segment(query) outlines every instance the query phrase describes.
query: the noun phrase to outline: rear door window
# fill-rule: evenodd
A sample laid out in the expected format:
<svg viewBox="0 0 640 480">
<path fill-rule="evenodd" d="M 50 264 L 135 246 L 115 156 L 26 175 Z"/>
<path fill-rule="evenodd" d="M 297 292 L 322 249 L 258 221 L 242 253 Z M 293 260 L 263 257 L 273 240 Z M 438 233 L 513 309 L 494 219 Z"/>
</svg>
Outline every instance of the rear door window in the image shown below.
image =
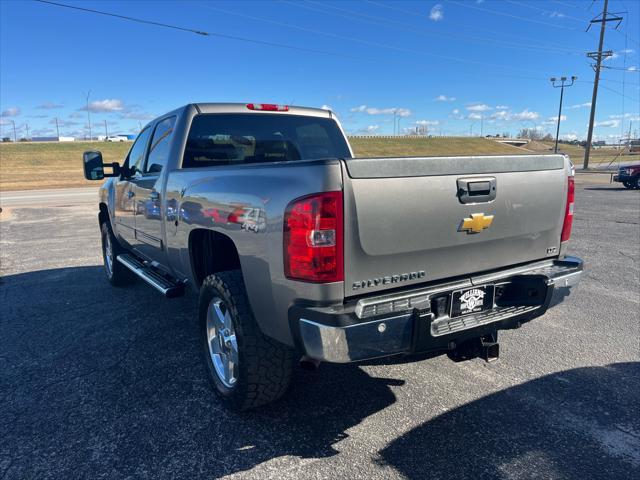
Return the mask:
<svg viewBox="0 0 640 480">
<path fill-rule="evenodd" d="M 183 160 L 183 168 L 239 164 L 305 160 L 325 158 L 349 158 L 350 154 L 347 144 L 334 119 L 299 115 L 265 114 L 202 114 L 194 117 L 188 137 Z"/>
</svg>

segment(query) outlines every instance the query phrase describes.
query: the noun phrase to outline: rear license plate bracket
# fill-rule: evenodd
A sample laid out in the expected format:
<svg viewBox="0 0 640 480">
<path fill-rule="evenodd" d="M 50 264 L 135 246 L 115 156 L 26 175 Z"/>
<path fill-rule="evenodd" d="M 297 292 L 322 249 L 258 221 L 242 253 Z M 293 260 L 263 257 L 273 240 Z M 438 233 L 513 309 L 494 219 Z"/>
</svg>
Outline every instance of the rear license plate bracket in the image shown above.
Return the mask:
<svg viewBox="0 0 640 480">
<path fill-rule="evenodd" d="M 495 285 L 484 285 L 458 290 L 451 293 L 450 318 L 459 317 L 493 309 L 494 304 L 495 290 Z"/>
</svg>

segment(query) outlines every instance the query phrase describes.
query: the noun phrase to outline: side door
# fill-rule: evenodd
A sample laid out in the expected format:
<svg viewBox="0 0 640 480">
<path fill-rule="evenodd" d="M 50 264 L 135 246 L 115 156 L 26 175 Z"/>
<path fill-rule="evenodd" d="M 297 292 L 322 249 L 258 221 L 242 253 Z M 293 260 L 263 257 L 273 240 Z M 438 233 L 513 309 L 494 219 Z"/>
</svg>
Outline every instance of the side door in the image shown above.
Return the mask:
<svg viewBox="0 0 640 480">
<path fill-rule="evenodd" d="M 136 242 L 135 227 L 135 218 L 137 207 L 134 188 L 135 184 L 135 179 L 141 176 L 147 146 L 151 132 L 151 128 L 147 127 L 140 133 L 132 146 L 124 163 L 123 173 L 116 182 L 115 189 L 115 206 L 114 211 L 116 231 L 117 236 L 130 246 L 134 246 Z"/>
<path fill-rule="evenodd" d="M 158 121 L 154 128 L 148 150 L 147 158 L 141 176 L 135 179 L 134 193 L 138 208 L 136 214 L 136 250 L 143 256 L 151 260 L 163 263 L 164 257 L 164 250 L 162 226 L 163 222 L 163 191 L 162 184 L 164 176 L 163 172 L 168 163 L 176 116 L 171 116 Z"/>
</svg>

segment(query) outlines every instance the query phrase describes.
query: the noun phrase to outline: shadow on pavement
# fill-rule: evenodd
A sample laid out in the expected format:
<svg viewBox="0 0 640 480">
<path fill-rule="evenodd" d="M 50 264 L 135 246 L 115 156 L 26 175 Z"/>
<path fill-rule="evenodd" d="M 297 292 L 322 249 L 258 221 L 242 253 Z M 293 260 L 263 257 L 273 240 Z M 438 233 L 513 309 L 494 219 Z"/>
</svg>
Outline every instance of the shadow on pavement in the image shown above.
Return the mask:
<svg viewBox="0 0 640 480">
<path fill-rule="evenodd" d="M 373 378 L 358 366 L 324 365 L 316 376 L 299 372 L 286 399 L 264 410 L 242 414 L 229 413 L 218 406 L 208 384 L 203 366 L 193 298 L 166 300 L 141 283 L 125 289 L 113 289 L 104 279 L 101 266 L 40 271 L 3 277 L 0 290 L 0 478 L 214 478 L 248 470 L 261 463 L 282 457 L 319 458 L 336 455 L 335 443 L 346 437 L 350 428 L 397 401 L 389 386 L 404 384 L 402 380 Z M 638 414 L 640 362 L 584 368 L 554 374 L 497 392 L 434 418 L 393 441 L 379 453 L 379 460 L 409 478 L 461 479 L 466 478 L 640 478 L 640 418 Z M 282 461 L 270 466 L 276 476 Z"/>
<path fill-rule="evenodd" d="M 638 379 L 640 375 L 640 362 L 574 369 L 549 375 L 496 393 L 464 405 L 428 421 L 394 441 L 380 453 L 382 461 L 409 478 L 437 478 L 441 479 L 486 478 L 623 479 L 640 478 L 640 419 Z"/>
<path fill-rule="evenodd" d="M 6 276 L 0 282 L 0 412 L 0 478 L 119 478 L 198 477 L 213 478 L 246 470 L 268 460 L 283 456 L 317 458 L 335 455 L 334 444 L 347 436 L 346 430 L 396 401 L 389 385 L 403 385 L 401 380 L 373 378 L 356 366 L 323 365 L 320 374 L 298 372 L 287 398 L 268 408 L 244 414 L 229 413 L 218 406 L 208 384 L 201 358 L 194 297 L 166 300 L 141 283 L 122 289 L 113 289 L 104 278 L 102 266 L 56 269 Z"/>
<path fill-rule="evenodd" d="M 588 186 L 584 187 L 584 190 L 605 191 L 629 191 L 631 192 L 635 190 L 631 189 L 628 189 L 624 187 L 620 187 L 611 185 L 613 186 Z"/>
</svg>

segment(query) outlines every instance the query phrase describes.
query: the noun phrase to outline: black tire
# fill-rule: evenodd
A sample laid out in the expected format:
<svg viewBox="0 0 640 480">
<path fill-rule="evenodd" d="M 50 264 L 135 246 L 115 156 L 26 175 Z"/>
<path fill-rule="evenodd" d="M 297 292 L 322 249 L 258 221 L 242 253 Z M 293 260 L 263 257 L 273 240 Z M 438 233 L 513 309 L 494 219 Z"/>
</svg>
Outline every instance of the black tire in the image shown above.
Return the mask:
<svg viewBox="0 0 640 480">
<path fill-rule="evenodd" d="M 636 176 L 633 182 L 634 184 L 635 189 L 640 189 L 640 175 L 639 175 L 637 176 Z"/>
<path fill-rule="evenodd" d="M 624 182 L 623 183 L 624 187 L 628 189 L 632 189 L 636 188 L 634 184 L 636 182 L 630 181 L 626 181 Z"/>
<path fill-rule="evenodd" d="M 282 396 L 287 390 L 291 379 L 293 363 L 293 349 L 286 346 L 264 335 L 257 325 L 249 304 L 241 272 L 236 270 L 209 275 L 203 282 L 200 291 L 198 308 L 204 348 L 204 358 L 213 388 L 224 405 L 232 410 L 247 410 L 273 402 Z M 213 303 L 220 300 L 224 302 L 225 308 L 232 320 L 237 348 L 238 361 L 234 371 L 238 375 L 232 386 L 225 385 L 216 370 L 210 348 L 207 314 Z"/>
<path fill-rule="evenodd" d="M 128 252 L 121 247 L 112 230 L 109 222 L 103 222 L 101 226 L 102 252 L 105 271 L 108 281 L 114 286 L 125 286 L 135 282 L 135 275 L 123 265 L 116 260 L 117 256 Z M 111 249 L 111 261 L 108 260 L 108 252 L 109 246 Z"/>
</svg>

